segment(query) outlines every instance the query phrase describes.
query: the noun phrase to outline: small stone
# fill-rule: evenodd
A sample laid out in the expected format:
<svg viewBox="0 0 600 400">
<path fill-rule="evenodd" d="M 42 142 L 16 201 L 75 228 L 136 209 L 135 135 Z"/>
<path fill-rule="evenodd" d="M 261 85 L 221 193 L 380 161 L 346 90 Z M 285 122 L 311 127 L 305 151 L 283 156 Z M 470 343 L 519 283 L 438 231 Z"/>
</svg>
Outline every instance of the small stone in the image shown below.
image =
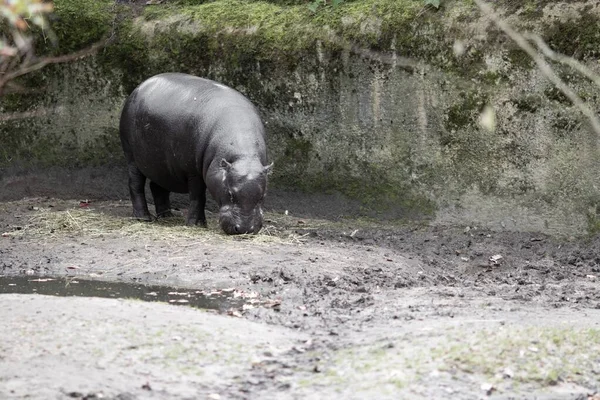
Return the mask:
<svg viewBox="0 0 600 400">
<path fill-rule="evenodd" d="M 482 383 L 480 387 L 482 391 L 484 391 L 486 395 L 490 396 L 495 389 L 495 388 L 492 384 L 488 383 Z"/>
<path fill-rule="evenodd" d="M 505 367 L 502 374 L 504 378 L 509 378 L 509 379 L 513 377 L 514 375 L 514 373 L 511 368 Z"/>
</svg>

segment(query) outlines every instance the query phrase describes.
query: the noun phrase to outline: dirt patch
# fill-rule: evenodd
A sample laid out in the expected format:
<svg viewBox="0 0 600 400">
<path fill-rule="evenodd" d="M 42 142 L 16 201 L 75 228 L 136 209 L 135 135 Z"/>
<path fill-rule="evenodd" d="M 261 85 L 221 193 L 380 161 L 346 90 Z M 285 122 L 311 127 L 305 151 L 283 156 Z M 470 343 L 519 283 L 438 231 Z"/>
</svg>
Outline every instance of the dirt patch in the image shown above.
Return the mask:
<svg viewBox="0 0 600 400">
<path fill-rule="evenodd" d="M 225 398 L 326 398 L 340 395 L 344 398 L 530 398 L 567 399 L 586 398 L 600 389 L 600 341 L 599 240 L 595 238 L 569 240 L 528 233 L 494 232 L 470 226 L 435 227 L 422 223 L 400 225 L 344 217 L 317 218 L 306 208 L 305 213 L 293 212 L 299 200 L 282 198 L 281 209 L 267 212 L 265 228 L 258 236 L 227 237 L 218 230 L 214 214 L 209 214 L 209 229 L 184 227 L 184 206 L 173 220 L 147 224 L 131 220 L 129 201 L 81 201 L 82 195 L 72 199 L 32 198 L 0 203 L 0 268 L 3 275 L 52 275 L 175 286 L 195 290 L 233 288 L 245 292 L 254 292 L 264 305 L 234 310 L 242 319 L 219 314 L 209 323 L 232 334 L 246 331 L 248 336 L 214 337 L 185 348 L 201 353 L 218 345 L 220 353 L 227 355 L 245 347 L 244 337 L 256 339 L 248 326 L 275 330 L 288 348 L 265 362 L 247 360 L 232 369 L 215 359 L 202 364 L 210 375 L 219 370 L 220 379 L 197 380 L 197 371 L 175 370 L 165 380 L 150 374 L 161 388 L 160 396 L 139 389 L 146 358 L 131 355 L 129 364 L 111 359 L 102 366 L 106 375 L 123 371 L 138 377 L 127 383 L 88 378 L 72 378 L 73 390 L 83 394 L 99 391 L 116 399 L 125 393 L 133 398 L 186 398 L 188 391 Z M 0 295 L 2 315 L 27 330 L 27 338 L 9 358 L 11 375 L 0 378 L 17 388 L 7 394 L 13 397 L 48 398 L 41 395 L 61 394 L 61 378 L 38 370 L 34 377 L 27 371 L 33 360 L 17 354 L 38 354 L 63 341 L 65 328 L 46 323 L 41 331 L 36 330 L 35 310 L 56 306 L 53 300 L 34 303 L 39 298 Z M 137 332 L 146 324 L 158 323 L 164 311 L 192 319 L 198 311 L 152 304 L 141 321 L 129 302 L 120 302 L 118 325 Z M 101 317 L 107 308 L 100 300 L 77 299 L 77 306 L 68 299 L 59 299 L 66 314 L 81 310 L 72 318 L 110 328 L 110 318 Z M 88 340 L 71 358 L 52 353 L 44 367 L 77 368 L 82 359 L 97 359 L 94 340 Z M 133 336 L 114 331 L 107 349 L 132 345 Z M 166 349 L 162 343 L 148 344 L 159 360 L 164 360 Z M 9 344 L 20 339 L 16 329 L 5 329 L 2 334 Z M 47 388 L 43 393 L 19 386 L 25 380 Z M 189 355 L 180 355 L 183 365 L 193 365 Z M 182 328 L 180 337 L 195 337 L 187 328 Z M 181 392 L 177 382 L 186 382 Z"/>
</svg>

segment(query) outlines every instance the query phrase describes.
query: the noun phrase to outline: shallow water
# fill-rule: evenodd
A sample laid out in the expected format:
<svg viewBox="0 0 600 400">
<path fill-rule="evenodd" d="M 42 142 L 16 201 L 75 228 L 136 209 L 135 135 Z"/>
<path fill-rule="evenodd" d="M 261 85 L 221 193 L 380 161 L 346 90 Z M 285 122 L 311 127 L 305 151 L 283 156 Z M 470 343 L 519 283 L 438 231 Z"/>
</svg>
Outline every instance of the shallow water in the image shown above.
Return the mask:
<svg viewBox="0 0 600 400">
<path fill-rule="evenodd" d="M 230 308 L 241 307 L 245 301 L 239 298 L 234 298 L 233 290 L 216 291 L 208 293 L 204 291 L 174 288 L 165 286 L 150 286 L 137 283 L 111 282 L 73 278 L 63 278 L 43 276 L 0 276 L 0 294 L 8 293 L 52 295 L 65 297 L 69 296 L 136 299 L 145 301 L 164 302 L 176 305 L 184 305 L 199 308 L 223 311 Z"/>
</svg>

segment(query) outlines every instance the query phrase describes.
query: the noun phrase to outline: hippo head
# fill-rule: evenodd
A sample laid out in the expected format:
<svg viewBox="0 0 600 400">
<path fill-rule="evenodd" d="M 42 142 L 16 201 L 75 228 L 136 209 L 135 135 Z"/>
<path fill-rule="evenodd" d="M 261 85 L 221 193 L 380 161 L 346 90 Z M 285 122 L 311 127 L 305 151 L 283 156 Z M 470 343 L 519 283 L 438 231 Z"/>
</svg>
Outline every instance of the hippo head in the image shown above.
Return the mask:
<svg viewBox="0 0 600 400">
<path fill-rule="evenodd" d="M 221 181 L 215 198 L 219 206 L 219 223 L 224 232 L 230 235 L 251 233 L 256 234 L 262 229 L 263 218 L 262 206 L 266 192 L 267 176 L 271 172 L 272 164 L 265 166 L 257 159 L 242 159 L 232 162 L 222 159 L 220 163 L 221 175 Z"/>
</svg>

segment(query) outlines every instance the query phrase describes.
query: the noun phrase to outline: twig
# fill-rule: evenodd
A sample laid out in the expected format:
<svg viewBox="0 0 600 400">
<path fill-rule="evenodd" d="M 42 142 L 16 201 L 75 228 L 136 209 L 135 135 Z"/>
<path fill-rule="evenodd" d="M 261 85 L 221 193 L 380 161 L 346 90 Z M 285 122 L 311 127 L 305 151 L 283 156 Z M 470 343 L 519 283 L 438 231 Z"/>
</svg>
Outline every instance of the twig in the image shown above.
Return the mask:
<svg viewBox="0 0 600 400">
<path fill-rule="evenodd" d="M 87 48 L 74 53 L 60 56 L 50 57 L 44 57 L 33 63 L 29 63 L 28 65 L 22 65 L 17 69 L 13 71 L 7 72 L 0 79 L 0 97 L 2 94 L 3 89 L 7 82 L 18 77 L 43 68 L 48 65 L 52 64 L 63 63 L 86 57 L 96 53 L 100 49 L 106 45 L 107 41 L 101 41 Z"/>
<path fill-rule="evenodd" d="M 67 210 L 67 213 L 68 215 L 78 227 L 81 231 L 82 229 L 80 225 L 71 214 L 70 211 Z"/>
<path fill-rule="evenodd" d="M 553 60 L 567 65 L 571 67 L 594 82 L 600 88 L 600 76 L 595 73 L 584 65 L 575 59 L 553 51 L 549 47 L 543 40 L 540 36 L 536 34 L 529 33 L 524 35 L 527 38 L 535 42 L 539 49 L 543 52 L 545 56 Z"/>
<path fill-rule="evenodd" d="M 574 91 L 567 85 L 562 80 L 553 70 L 547 62 L 525 38 L 524 36 L 514 30 L 506 21 L 502 20 L 486 2 L 482 0 L 475 0 L 475 2 L 484 14 L 486 15 L 523 50 L 534 60 L 542 74 L 546 76 L 589 120 L 595 132 L 600 135 L 600 121 L 596 115 Z"/>
<path fill-rule="evenodd" d="M 0 114 L 0 122 L 4 122 L 13 120 L 17 120 L 30 118 L 35 117 L 42 117 L 52 113 L 57 113 L 63 111 L 64 107 L 61 106 L 53 108 L 44 108 L 39 110 L 22 112 L 16 113 L 8 113 Z"/>
</svg>

